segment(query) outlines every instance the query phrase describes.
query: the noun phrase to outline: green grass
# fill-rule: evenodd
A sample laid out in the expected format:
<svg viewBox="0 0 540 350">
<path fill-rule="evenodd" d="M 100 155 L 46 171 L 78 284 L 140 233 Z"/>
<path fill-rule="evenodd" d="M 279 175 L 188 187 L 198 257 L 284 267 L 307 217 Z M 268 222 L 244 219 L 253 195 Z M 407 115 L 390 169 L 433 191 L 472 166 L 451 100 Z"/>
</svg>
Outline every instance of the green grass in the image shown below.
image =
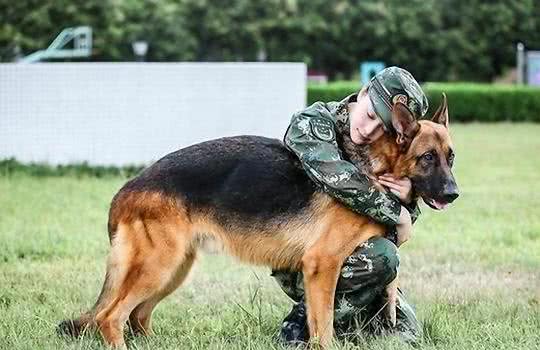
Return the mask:
<svg viewBox="0 0 540 350">
<path fill-rule="evenodd" d="M 451 126 L 457 153 L 455 172 L 462 195 L 447 212 L 435 213 L 424 206 L 412 240 L 401 249 L 401 284 L 424 322 L 426 336 L 419 349 L 536 349 L 540 343 L 540 248 L 540 124 L 471 124 Z M 31 176 L 23 171 L 0 175 L 0 349 L 103 349 L 100 338 L 90 333 L 80 340 L 66 340 L 55 335 L 55 326 L 60 320 L 77 315 L 92 305 L 101 286 L 108 247 L 106 225 L 109 200 L 126 179 L 119 176 L 106 176 L 102 178 L 69 176 L 54 177 Z M 129 339 L 128 344 L 131 349 L 266 349 L 279 348 L 275 341 L 276 332 L 291 303 L 269 276 L 268 269 L 241 265 L 226 257 L 206 256 L 201 259 L 189 283 L 161 303 L 154 315 L 154 337 Z M 394 338 L 365 340 L 359 348 L 382 349 L 402 349 L 409 348 Z M 335 348 L 352 349 L 354 344 L 339 342 Z"/>
</svg>

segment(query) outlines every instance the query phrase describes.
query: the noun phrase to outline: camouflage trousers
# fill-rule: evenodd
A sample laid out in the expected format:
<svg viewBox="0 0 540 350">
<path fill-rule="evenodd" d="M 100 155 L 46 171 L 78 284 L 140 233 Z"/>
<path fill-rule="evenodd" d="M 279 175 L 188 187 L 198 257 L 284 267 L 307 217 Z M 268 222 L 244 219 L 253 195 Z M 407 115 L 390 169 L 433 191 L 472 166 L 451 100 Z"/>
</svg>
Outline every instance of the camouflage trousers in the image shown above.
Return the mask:
<svg viewBox="0 0 540 350">
<path fill-rule="evenodd" d="M 383 308 L 385 304 L 385 286 L 395 278 L 399 264 L 399 256 L 396 246 L 389 240 L 385 238 L 373 238 L 360 246 L 347 258 L 342 267 L 336 290 L 334 309 L 334 326 L 338 335 L 361 335 L 357 332 L 374 335 L 395 333 L 408 342 L 415 343 L 422 337 L 422 328 L 412 307 L 406 301 L 400 290 L 398 294 L 397 321 L 396 327 L 391 330 L 385 319 Z M 284 321 L 282 330 L 289 326 L 290 320 L 306 322 L 305 313 L 303 279 L 302 272 L 278 271 L 273 271 L 273 275 L 285 293 L 292 299 L 298 303 Z"/>
</svg>

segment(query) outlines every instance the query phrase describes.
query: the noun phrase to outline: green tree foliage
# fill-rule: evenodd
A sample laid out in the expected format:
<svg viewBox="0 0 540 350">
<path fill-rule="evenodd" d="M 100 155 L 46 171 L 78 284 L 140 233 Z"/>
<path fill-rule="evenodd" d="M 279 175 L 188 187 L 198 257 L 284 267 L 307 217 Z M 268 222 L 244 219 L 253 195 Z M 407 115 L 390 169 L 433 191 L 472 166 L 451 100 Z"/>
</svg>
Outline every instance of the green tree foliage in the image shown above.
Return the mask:
<svg viewBox="0 0 540 350">
<path fill-rule="evenodd" d="M 488 80 L 497 75 L 501 74 L 506 68 L 515 65 L 515 52 L 517 42 L 521 41 L 527 44 L 531 44 L 530 48 L 535 48 L 533 42 L 540 34 L 535 29 L 535 25 L 540 22 L 540 18 L 533 15 L 536 0 L 493 0 L 489 1 L 477 0 L 440 0 L 439 5 L 444 30 L 445 50 L 440 56 L 447 56 L 450 79 L 475 80 Z"/>
<path fill-rule="evenodd" d="M 269 61 L 305 61 L 310 68 L 327 72 L 331 78 L 340 77 L 348 78 L 357 71 L 359 61 L 382 60 L 388 65 L 398 65 L 408 69 L 421 81 L 450 80 L 469 80 L 488 81 L 503 73 L 515 64 L 515 44 L 521 40 L 528 48 L 540 49 L 540 1 L 534 0 L 332 0 L 64 0 L 46 1 L 30 0 L 0 0 L 0 61 L 11 61 L 19 49 L 23 55 L 46 47 L 63 27 L 89 24 L 94 30 L 94 60 L 134 60 L 131 43 L 136 40 L 149 41 L 148 59 L 158 61 L 255 61 L 262 53 Z"/>
<path fill-rule="evenodd" d="M 109 58 L 116 60 L 133 60 L 132 42 L 145 39 L 149 44 L 147 59 L 151 61 L 189 61 L 197 59 L 195 53 L 197 46 L 196 38 L 189 31 L 187 26 L 190 20 L 190 14 L 184 6 L 176 1 L 148 0 L 122 0 L 120 8 L 121 19 L 114 28 L 122 33 L 123 39 L 119 47 L 122 52 Z"/>
<path fill-rule="evenodd" d="M 121 53 L 120 46 L 123 40 L 124 32 L 117 28 L 122 19 L 121 8 L 117 0 L 97 0 L 93 1 L 79 0 L 58 0 L 52 1 L 30 0 L 0 0 L 0 60 L 11 60 L 19 49 L 24 54 L 28 54 L 39 49 L 44 49 L 50 44 L 63 28 L 82 25 L 90 25 L 93 29 L 94 51 L 95 59 L 103 59 L 120 58 Z"/>
</svg>

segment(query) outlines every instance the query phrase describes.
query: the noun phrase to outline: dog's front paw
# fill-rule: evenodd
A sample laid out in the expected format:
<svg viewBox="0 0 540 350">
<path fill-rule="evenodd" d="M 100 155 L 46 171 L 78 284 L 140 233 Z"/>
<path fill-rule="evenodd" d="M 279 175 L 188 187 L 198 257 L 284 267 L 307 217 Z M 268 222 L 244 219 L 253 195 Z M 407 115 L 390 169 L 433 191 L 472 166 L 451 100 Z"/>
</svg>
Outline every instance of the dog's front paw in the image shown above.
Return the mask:
<svg viewBox="0 0 540 350">
<path fill-rule="evenodd" d="M 392 327 L 395 327 L 397 322 L 396 317 L 397 311 L 396 311 L 398 299 L 397 295 L 398 291 L 397 289 L 398 281 L 397 275 L 396 277 L 391 283 L 387 285 L 386 290 L 386 296 L 387 300 L 384 312 L 385 312 L 386 318 Z"/>
<path fill-rule="evenodd" d="M 389 323 L 392 327 L 395 327 L 397 322 L 396 317 L 397 319 L 396 313 L 397 315 L 396 308 L 396 300 L 394 299 L 393 301 L 389 299 L 385 307 L 385 312 L 386 318 Z"/>
</svg>

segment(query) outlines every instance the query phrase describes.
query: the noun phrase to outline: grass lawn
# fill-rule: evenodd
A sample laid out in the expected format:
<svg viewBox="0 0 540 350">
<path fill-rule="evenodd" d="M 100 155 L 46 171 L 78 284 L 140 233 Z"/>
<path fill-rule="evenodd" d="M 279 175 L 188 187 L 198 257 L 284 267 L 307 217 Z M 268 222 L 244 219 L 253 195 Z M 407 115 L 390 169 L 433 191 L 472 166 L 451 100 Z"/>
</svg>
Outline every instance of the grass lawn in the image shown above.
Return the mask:
<svg viewBox="0 0 540 350">
<path fill-rule="evenodd" d="M 424 206 L 412 240 L 401 248 L 401 284 L 424 324 L 426 336 L 419 349 L 539 349 L 540 340 L 540 124 L 472 124 L 451 126 L 457 153 L 455 171 L 462 195 L 448 211 L 436 213 Z M 125 179 L 121 178 L 32 177 L 28 175 L 0 176 L 0 349 L 98 349 L 103 347 L 99 338 L 91 333 L 80 340 L 66 340 L 55 335 L 55 326 L 60 320 L 76 316 L 93 304 L 101 287 L 109 243 L 106 230 L 108 204 Z M 275 341 L 280 323 L 292 304 L 279 289 L 266 268 L 241 265 L 226 257 L 206 256 L 201 258 L 190 281 L 158 306 L 153 319 L 155 336 L 127 340 L 130 349 L 259 349 L 280 348 Z M 365 340 L 360 347 L 374 349 L 402 349 L 408 347 L 394 339 Z M 335 346 L 341 349 L 355 348 L 353 344 L 341 342 Z"/>
</svg>

